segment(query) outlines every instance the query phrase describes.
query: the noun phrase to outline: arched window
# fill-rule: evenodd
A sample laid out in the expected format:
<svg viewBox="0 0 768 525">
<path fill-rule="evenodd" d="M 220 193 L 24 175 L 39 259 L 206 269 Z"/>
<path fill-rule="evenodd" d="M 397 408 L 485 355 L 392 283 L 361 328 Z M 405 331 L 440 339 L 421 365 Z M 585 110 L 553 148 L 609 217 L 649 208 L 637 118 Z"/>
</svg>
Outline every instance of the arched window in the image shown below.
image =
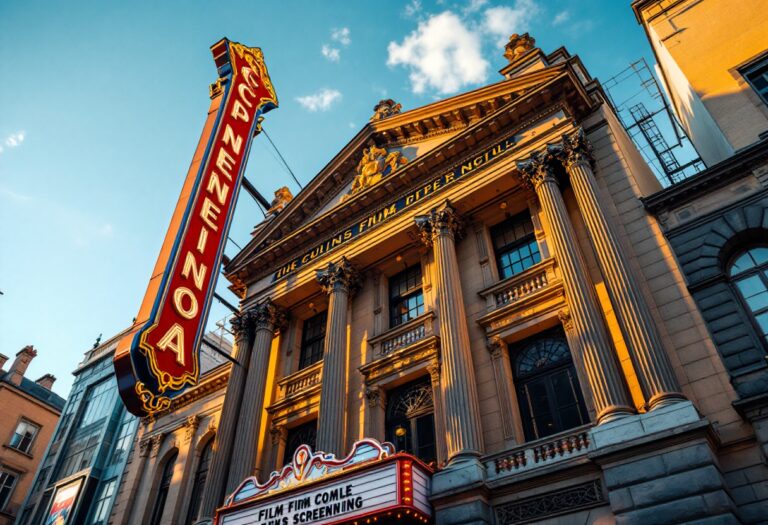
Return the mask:
<svg viewBox="0 0 768 525">
<path fill-rule="evenodd" d="M 523 342 L 514 354 L 513 363 L 513 371 L 526 439 L 534 440 L 584 424 L 589 420 L 569 349 L 562 331 L 557 330 Z"/>
<path fill-rule="evenodd" d="M 316 445 L 317 427 L 317 421 L 313 420 L 288 430 L 283 458 L 283 465 L 292 461 L 295 452 L 301 444 L 305 444 L 314 450 Z"/>
<path fill-rule="evenodd" d="M 411 453 L 428 463 L 436 459 L 436 450 L 434 420 L 434 408 L 431 383 L 428 378 L 409 383 L 391 391 L 388 395 L 386 418 L 386 439 L 394 444 L 397 450 Z"/>
<path fill-rule="evenodd" d="M 747 307 L 752 315 L 758 330 L 764 341 L 768 342 L 768 246 L 758 246 L 740 253 L 733 261 L 728 270 L 730 279 L 738 289 Z"/>
<path fill-rule="evenodd" d="M 166 461 L 165 463 L 157 492 L 150 522 L 151 525 L 160 525 L 162 518 L 167 497 L 170 485 L 172 480 L 175 463 L 179 452 L 174 452 Z"/>
<path fill-rule="evenodd" d="M 212 446 L 215 439 L 209 439 L 201 452 L 193 484 L 188 514 L 186 524 L 192 524 L 196 519 L 201 505 L 203 492 L 206 482 L 212 454 Z"/>
</svg>

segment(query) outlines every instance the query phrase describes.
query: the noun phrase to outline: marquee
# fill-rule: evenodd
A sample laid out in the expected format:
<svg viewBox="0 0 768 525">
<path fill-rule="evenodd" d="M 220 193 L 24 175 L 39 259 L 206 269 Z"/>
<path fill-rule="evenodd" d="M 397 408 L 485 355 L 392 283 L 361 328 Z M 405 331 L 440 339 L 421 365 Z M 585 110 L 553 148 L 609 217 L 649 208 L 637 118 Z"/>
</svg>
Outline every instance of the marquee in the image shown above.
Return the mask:
<svg viewBox="0 0 768 525">
<path fill-rule="evenodd" d="M 253 477 L 245 480 L 234 492 L 217 512 L 215 525 L 294 525 L 307 524 L 320 525 L 365 523 L 366 518 L 384 521 L 388 518 L 396 522 L 427 523 L 431 518 L 431 507 L 428 501 L 431 477 L 431 470 L 415 457 L 402 453 L 395 453 L 393 445 L 366 438 L 356 443 L 347 458 L 336 459 L 334 455 L 312 450 L 305 444 L 297 449 L 291 462 L 278 472 L 273 472 L 263 484 Z"/>
</svg>

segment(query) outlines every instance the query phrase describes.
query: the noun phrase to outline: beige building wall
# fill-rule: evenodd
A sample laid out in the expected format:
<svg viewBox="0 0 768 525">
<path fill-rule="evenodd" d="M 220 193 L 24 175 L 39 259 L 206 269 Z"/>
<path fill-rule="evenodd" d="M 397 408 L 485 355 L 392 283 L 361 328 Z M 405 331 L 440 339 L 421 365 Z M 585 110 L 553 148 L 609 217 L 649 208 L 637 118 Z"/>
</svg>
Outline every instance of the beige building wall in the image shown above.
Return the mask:
<svg viewBox="0 0 768 525">
<path fill-rule="evenodd" d="M 675 107 L 678 116 L 703 160 L 709 165 L 723 160 L 735 151 L 758 141 L 760 134 L 768 130 L 768 110 L 745 79 L 741 70 L 757 60 L 765 58 L 768 29 L 768 13 L 762 0 L 636 0 L 633 5 L 648 34 L 662 72 L 662 79 Z"/>
</svg>

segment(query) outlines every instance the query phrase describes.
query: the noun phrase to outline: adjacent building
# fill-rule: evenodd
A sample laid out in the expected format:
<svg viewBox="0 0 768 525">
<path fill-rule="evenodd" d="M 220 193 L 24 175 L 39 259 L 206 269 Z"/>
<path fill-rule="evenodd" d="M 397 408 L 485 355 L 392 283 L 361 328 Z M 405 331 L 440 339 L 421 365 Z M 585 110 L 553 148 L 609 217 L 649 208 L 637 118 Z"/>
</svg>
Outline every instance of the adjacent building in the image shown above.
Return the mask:
<svg viewBox="0 0 768 525">
<path fill-rule="evenodd" d="M 0 491 L 0 524 L 5 525 L 16 523 L 23 501 L 33 482 L 37 468 L 44 456 L 44 452 L 59 419 L 65 400 L 50 390 L 56 379 L 52 374 L 46 374 L 35 381 L 28 379 L 25 375 L 30 362 L 37 356 L 37 351 L 31 346 L 26 346 L 17 353 L 9 368 L 5 369 L 8 358 L 0 353 L 0 406 L 2 410 L 0 421 Z"/>
<path fill-rule="evenodd" d="M 638 20 L 647 31 L 676 112 L 708 167 L 699 174 L 644 199 L 645 205 L 658 219 L 682 268 L 686 286 L 697 304 L 737 396 L 732 403 L 740 415 L 747 434 L 742 439 L 723 439 L 722 449 L 743 450 L 739 455 L 724 455 L 720 464 L 745 521 L 762 522 L 768 515 L 765 475 L 768 452 L 768 251 L 768 38 L 768 14 L 762 1 L 637 1 L 633 4 Z M 695 388 L 705 396 L 717 375 L 711 369 Z"/>
</svg>

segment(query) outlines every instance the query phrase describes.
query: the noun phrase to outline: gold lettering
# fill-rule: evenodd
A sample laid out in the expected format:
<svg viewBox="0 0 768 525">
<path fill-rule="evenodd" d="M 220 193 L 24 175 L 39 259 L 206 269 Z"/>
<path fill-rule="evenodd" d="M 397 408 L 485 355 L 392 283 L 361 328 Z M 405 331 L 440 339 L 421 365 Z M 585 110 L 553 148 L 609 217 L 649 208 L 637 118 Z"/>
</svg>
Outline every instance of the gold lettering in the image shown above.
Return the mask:
<svg viewBox="0 0 768 525">
<path fill-rule="evenodd" d="M 228 179 L 232 180 L 232 175 L 230 172 L 233 167 L 234 159 L 224 148 L 220 148 L 217 157 L 216 162 L 216 166 Z"/>
<path fill-rule="evenodd" d="M 478 157 L 473 160 L 473 165 L 475 168 L 483 164 L 484 160 L 485 159 L 481 156 L 482 157 Z"/>
<path fill-rule="evenodd" d="M 465 174 L 467 172 L 472 170 L 473 168 L 471 161 L 470 163 L 469 163 L 462 165 L 461 170 L 461 175 Z"/>
<path fill-rule="evenodd" d="M 438 190 L 441 186 L 441 184 L 440 179 L 437 179 L 433 182 L 432 187 L 433 192 Z"/>
<path fill-rule="evenodd" d="M 413 203 L 415 198 L 413 194 L 406 196 L 406 202 L 405 200 L 406 206 L 408 206 Z"/>
<path fill-rule="evenodd" d="M 366 226 L 366 225 L 365 221 L 364 221 L 360 223 L 358 227 L 359 231 L 359 233 L 362 233 L 364 230 Z"/>
<path fill-rule="evenodd" d="M 249 116 L 244 106 L 240 102 L 239 100 L 235 100 L 232 108 L 231 115 L 232 118 L 241 120 L 247 123 L 249 120 Z"/>
<path fill-rule="evenodd" d="M 350 228 L 343 233 L 343 236 L 345 241 L 351 239 L 352 237 L 352 232 Z"/>
<path fill-rule="evenodd" d="M 189 278 L 190 271 L 193 277 L 193 280 L 197 289 L 202 291 L 205 275 L 207 270 L 206 266 L 201 263 L 198 267 L 193 253 L 190 251 L 186 253 L 184 265 L 182 271 L 182 276 L 185 278 Z"/>
<path fill-rule="evenodd" d="M 229 123 L 225 128 L 222 140 L 231 147 L 235 154 L 239 154 L 241 150 L 243 139 L 242 137 L 238 135 L 236 136 Z"/>
<path fill-rule="evenodd" d="M 205 223 L 214 231 L 218 231 L 218 227 L 214 221 L 218 219 L 217 215 L 221 210 L 206 196 L 201 207 L 200 216 Z"/>
<path fill-rule="evenodd" d="M 454 182 L 455 178 L 454 174 L 452 171 L 451 173 L 447 173 L 445 176 L 445 183 L 448 184 Z"/>
<path fill-rule="evenodd" d="M 188 288 L 184 287 L 179 287 L 174 291 L 173 298 L 173 304 L 178 314 L 187 319 L 192 319 L 198 314 L 198 302 L 192 291 Z M 185 297 L 189 297 L 189 308 L 184 308 L 183 302 Z"/>
<path fill-rule="evenodd" d="M 221 183 L 217 173 L 212 170 L 207 189 L 208 192 L 213 194 L 215 192 L 216 195 L 220 204 L 224 204 L 229 189 L 228 185 Z"/>
<path fill-rule="evenodd" d="M 174 323 L 162 338 L 158 341 L 157 346 L 162 350 L 171 350 L 176 356 L 176 362 L 182 366 L 185 366 L 184 345 L 184 333 L 182 328 L 178 323 Z"/>
<path fill-rule="evenodd" d="M 207 229 L 203 227 L 200 232 L 198 241 L 197 246 L 197 250 L 201 253 L 205 252 L 204 251 L 207 240 L 208 235 L 208 231 Z"/>
<path fill-rule="evenodd" d="M 247 91 L 250 95 L 251 98 L 255 98 L 255 94 L 248 85 L 243 83 L 238 86 L 238 93 L 243 100 L 247 107 L 251 108 L 253 105 L 252 101 L 247 98 L 244 94 L 244 91 Z"/>
</svg>

